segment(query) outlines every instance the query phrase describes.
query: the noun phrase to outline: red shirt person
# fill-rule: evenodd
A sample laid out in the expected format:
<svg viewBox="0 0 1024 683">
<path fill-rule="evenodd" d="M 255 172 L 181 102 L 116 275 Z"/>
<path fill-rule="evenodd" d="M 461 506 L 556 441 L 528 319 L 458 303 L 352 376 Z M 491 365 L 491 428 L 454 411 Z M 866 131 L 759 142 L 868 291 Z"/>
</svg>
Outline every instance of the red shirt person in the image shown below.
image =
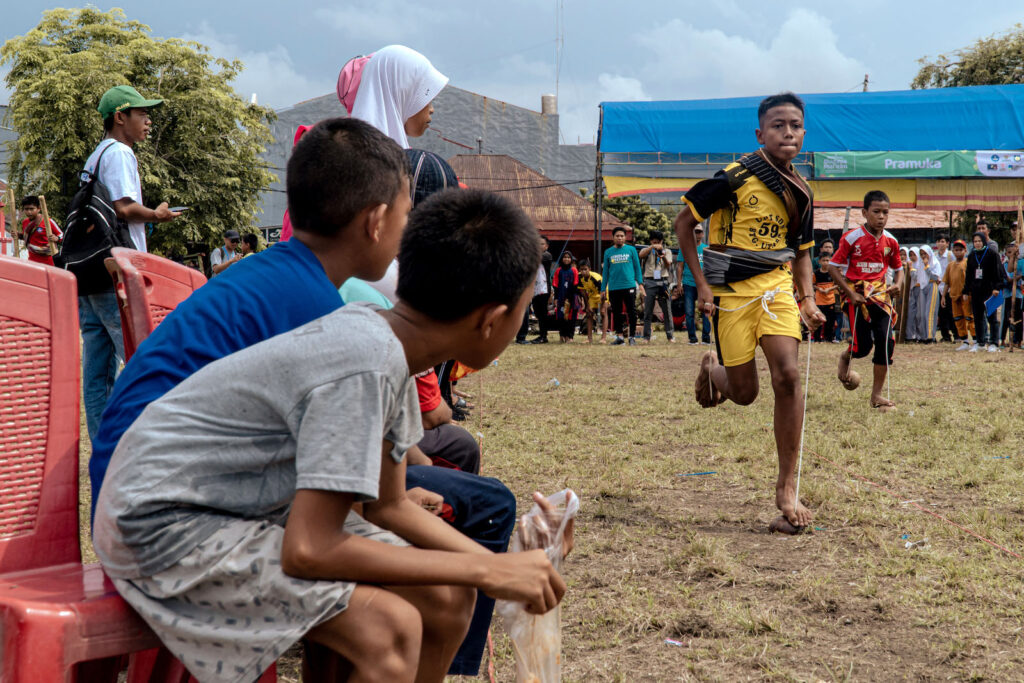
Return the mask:
<svg viewBox="0 0 1024 683">
<path fill-rule="evenodd" d="M 52 266 L 54 265 L 46 229 L 44 225 L 38 197 L 34 196 L 27 196 L 22 200 L 21 209 L 25 217 L 21 225 L 21 235 L 27 246 L 28 257 L 30 261 Z M 50 231 L 54 240 L 54 252 L 62 237 L 62 233 L 56 222 L 50 219 Z"/>
<path fill-rule="evenodd" d="M 900 292 L 903 274 L 898 242 L 893 235 L 884 229 L 890 208 L 889 197 L 883 192 L 875 190 L 866 193 L 862 214 L 865 220 L 864 225 L 849 231 L 840 238 L 839 245 L 828 266 L 829 272 L 845 298 L 851 334 L 851 345 L 839 356 L 838 379 L 847 390 L 854 390 L 859 383 L 859 376 L 850 367 L 851 359 L 866 357 L 874 346 L 873 365 L 873 382 L 870 403 L 872 407 L 890 411 L 895 405 L 883 392 L 894 345 L 892 332 L 897 319 L 890 298 Z M 885 281 L 889 267 L 894 269 L 894 283 L 887 287 Z M 845 273 L 839 269 L 845 266 Z"/>
</svg>

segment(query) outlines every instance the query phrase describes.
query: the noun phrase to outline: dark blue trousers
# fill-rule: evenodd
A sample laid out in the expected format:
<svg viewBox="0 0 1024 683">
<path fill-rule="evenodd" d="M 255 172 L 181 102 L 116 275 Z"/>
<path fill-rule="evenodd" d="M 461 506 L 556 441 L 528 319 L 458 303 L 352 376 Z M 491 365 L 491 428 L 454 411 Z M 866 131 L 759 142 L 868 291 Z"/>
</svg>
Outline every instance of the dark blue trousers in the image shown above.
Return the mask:
<svg viewBox="0 0 1024 683">
<path fill-rule="evenodd" d="M 510 490 L 498 480 L 435 466 L 417 465 L 407 467 L 406 488 L 421 487 L 441 495 L 452 510 L 452 526 L 495 553 L 505 552 L 516 521 L 516 501 Z M 478 590 L 475 609 L 468 632 L 447 674 L 477 676 L 493 613 L 494 600 Z"/>
</svg>

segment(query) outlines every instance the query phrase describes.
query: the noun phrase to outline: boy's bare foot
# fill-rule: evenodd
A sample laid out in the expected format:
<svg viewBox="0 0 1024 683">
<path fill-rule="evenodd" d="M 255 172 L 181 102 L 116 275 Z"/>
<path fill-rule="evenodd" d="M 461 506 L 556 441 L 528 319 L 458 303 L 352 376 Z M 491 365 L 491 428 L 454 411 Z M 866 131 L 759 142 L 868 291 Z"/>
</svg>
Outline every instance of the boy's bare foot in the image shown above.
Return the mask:
<svg viewBox="0 0 1024 683">
<path fill-rule="evenodd" d="M 702 407 L 706 408 L 713 407 L 722 402 L 721 392 L 714 385 L 711 379 L 711 370 L 717 363 L 717 359 L 713 352 L 705 352 L 702 357 L 698 374 L 695 383 L 695 396 L 696 400 Z"/>
<path fill-rule="evenodd" d="M 880 396 L 872 396 L 870 404 L 872 408 L 876 409 L 880 412 L 888 412 L 896 410 L 896 405 L 894 402 L 879 395 Z"/>
<path fill-rule="evenodd" d="M 811 522 L 813 518 L 811 511 L 804 506 L 796 499 L 795 490 L 788 487 L 777 488 L 776 497 L 777 508 L 781 511 L 783 516 L 790 524 L 798 529 L 808 526 Z"/>
</svg>

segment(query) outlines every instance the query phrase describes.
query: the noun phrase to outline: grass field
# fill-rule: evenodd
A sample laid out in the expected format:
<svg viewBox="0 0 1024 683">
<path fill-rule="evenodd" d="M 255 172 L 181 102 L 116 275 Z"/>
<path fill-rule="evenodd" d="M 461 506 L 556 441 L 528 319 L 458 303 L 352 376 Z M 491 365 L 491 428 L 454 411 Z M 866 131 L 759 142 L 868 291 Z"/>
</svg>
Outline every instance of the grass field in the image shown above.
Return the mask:
<svg viewBox="0 0 1024 683">
<path fill-rule="evenodd" d="M 658 341 L 646 347 L 559 345 L 509 347 L 496 366 L 460 382 L 478 405 L 467 427 L 484 435 L 484 470 L 510 485 L 525 512 L 531 492 L 573 488 L 581 498 L 576 548 L 564 572 L 570 588 L 563 603 L 563 679 L 568 681 L 757 680 L 1024 680 L 1024 562 L 923 511 L 931 511 L 1024 556 L 1024 419 L 1018 405 L 1024 354 L 953 353 L 951 345 L 897 347 L 891 389 L 899 411 L 882 415 L 868 407 L 869 379 L 853 393 L 843 390 L 834 376 L 840 345 L 813 344 L 801 498 L 817 513 L 813 532 L 796 537 L 769 536 L 776 462 L 771 423 L 773 401 L 766 373 L 762 373 L 762 392 L 754 406 L 699 409 L 693 398 L 693 379 L 701 348 Z M 510 645 L 495 622 L 497 680 L 514 680 Z M 866 360 L 853 365 L 867 379 L 871 377 Z M 296 680 L 291 663 L 282 670 L 282 680 Z M 885 492 L 854 477 L 854 473 L 887 488 Z M 922 547 L 906 550 L 905 543 L 926 540 Z"/>
</svg>

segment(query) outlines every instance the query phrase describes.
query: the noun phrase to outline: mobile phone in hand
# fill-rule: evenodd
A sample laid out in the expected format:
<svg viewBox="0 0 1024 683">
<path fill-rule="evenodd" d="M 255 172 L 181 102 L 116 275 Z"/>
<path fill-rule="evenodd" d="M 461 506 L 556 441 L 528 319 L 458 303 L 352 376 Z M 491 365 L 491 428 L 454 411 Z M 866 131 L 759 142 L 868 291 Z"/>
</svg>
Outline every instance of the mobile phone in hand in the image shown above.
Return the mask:
<svg viewBox="0 0 1024 683">
<path fill-rule="evenodd" d="M 185 212 L 189 211 L 191 207 L 185 206 L 177 206 L 173 207 L 170 207 L 169 210 L 176 213 Z"/>
</svg>

